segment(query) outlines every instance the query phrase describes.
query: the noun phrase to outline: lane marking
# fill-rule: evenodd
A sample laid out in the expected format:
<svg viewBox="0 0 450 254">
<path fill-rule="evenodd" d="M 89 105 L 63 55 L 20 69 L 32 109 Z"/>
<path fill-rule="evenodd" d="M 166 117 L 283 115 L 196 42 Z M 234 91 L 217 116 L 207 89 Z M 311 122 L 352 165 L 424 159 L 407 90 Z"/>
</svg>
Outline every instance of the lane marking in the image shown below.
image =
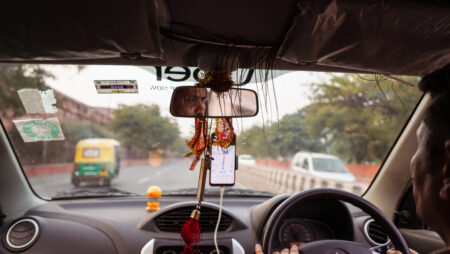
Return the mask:
<svg viewBox="0 0 450 254">
<path fill-rule="evenodd" d="M 156 175 L 156 177 L 161 175 L 166 172 L 170 169 L 172 169 L 172 167 L 167 167 L 160 171 L 157 171 L 154 175 L 155 177 Z M 146 177 L 144 178 L 139 180 L 138 183 L 139 184 L 143 184 L 149 181 L 150 179 L 150 177 Z"/>
<path fill-rule="evenodd" d="M 138 181 L 138 184 L 142 184 L 150 180 L 150 177 L 146 177 L 141 179 Z"/>
<path fill-rule="evenodd" d="M 166 172 L 170 169 L 172 168 L 166 168 L 162 170 L 155 173 L 155 176 L 159 176 Z"/>
</svg>

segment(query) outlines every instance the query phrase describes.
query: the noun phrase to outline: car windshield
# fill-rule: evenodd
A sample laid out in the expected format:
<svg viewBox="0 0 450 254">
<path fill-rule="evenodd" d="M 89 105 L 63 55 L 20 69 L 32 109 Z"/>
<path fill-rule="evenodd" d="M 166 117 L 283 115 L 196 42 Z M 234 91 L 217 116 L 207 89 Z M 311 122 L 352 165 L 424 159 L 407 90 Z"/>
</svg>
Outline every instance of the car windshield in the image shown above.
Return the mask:
<svg viewBox="0 0 450 254">
<path fill-rule="evenodd" d="M 331 158 L 312 158 L 313 167 L 315 171 L 326 172 L 343 173 L 347 173 L 347 170 L 345 166 L 339 159 Z"/>
<path fill-rule="evenodd" d="M 184 157 L 189 151 L 186 144 L 195 134 L 195 118 L 174 117 L 169 113 L 172 91 L 179 86 L 193 86 L 203 74 L 198 68 L 179 67 L 75 65 L 38 65 L 0 64 L 0 117 L 19 162 L 32 187 L 39 196 L 50 199 L 126 195 L 145 195 L 148 186 L 157 185 L 162 189 L 163 195 L 184 194 L 194 195 L 198 180 L 199 164 L 193 170 L 189 170 L 193 157 Z M 330 181 L 327 187 L 340 188 L 362 194 L 370 183 L 422 95 L 417 89 L 418 77 L 404 76 L 393 79 L 381 75 L 292 71 L 274 71 L 269 82 L 258 81 L 258 71 L 243 71 L 239 75 L 243 81 L 240 87 L 255 90 L 259 98 L 259 111 L 256 116 L 247 118 L 233 118 L 237 167 L 234 187 L 228 187 L 227 195 L 259 195 L 292 193 L 323 186 L 323 182 Z M 340 159 L 313 158 L 311 167 L 324 174 L 313 176 L 306 171 L 299 171 L 296 167 L 304 162 L 291 163 L 298 152 L 327 154 Z M 346 172 L 354 176 L 354 180 L 340 183 L 339 179 L 331 180 L 325 173 Z M 321 180 L 305 184 L 301 182 L 312 177 Z M 215 187 L 207 186 L 209 193 L 217 193 Z M 211 130 L 215 125 L 214 119 L 209 119 Z"/>
</svg>

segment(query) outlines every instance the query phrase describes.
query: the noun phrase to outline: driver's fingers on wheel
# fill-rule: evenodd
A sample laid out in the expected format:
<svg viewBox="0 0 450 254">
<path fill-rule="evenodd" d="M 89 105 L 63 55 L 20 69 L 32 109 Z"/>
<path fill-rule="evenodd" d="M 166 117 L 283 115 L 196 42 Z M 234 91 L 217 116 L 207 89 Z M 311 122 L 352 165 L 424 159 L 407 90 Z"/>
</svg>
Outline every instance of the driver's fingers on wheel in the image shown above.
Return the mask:
<svg viewBox="0 0 450 254">
<path fill-rule="evenodd" d="M 399 251 L 394 249 L 390 249 L 385 253 L 388 254 L 401 254 L 403 253 Z"/>
<path fill-rule="evenodd" d="M 255 254 L 264 254 L 262 248 L 260 244 L 256 244 L 255 247 Z"/>
<path fill-rule="evenodd" d="M 297 245 L 292 245 L 291 249 L 290 250 L 290 254 L 299 254 L 299 250 Z"/>
<path fill-rule="evenodd" d="M 390 249 L 385 253 L 388 254 L 401 254 L 403 253 L 399 251 L 394 249 Z M 410 253 L 413 254 L 417 254 L 419 253 L 411 249 L 409 249 Z"/>
<path fill-rule="evenodd" d="M 282 250 L 280 254 L 289 254 L 289 252 L 290 250 L 286 248 Z"/>
</svg>

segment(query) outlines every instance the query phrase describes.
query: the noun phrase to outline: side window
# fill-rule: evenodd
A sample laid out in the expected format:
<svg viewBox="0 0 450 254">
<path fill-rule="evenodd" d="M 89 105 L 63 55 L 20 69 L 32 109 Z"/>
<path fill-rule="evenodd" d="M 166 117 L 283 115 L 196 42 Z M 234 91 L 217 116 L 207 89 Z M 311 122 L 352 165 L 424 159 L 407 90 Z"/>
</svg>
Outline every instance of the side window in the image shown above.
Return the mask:
<svg viewBox="0 0 450 254">
<path fill-rule="evenodd" d="M 294 163 L 295 167 L 300 168 L 302 168 L 303 164 L 303 158 L 301 156 L 297 156 L 296 158 L 295 156 L 295 161 Z"/>
<path fill-rule="evenodd" d="M 302 168 L 306 170 L 309 170 L 309 163 L 308 158 L 305 158 L 303 162 Z"/>
</svg>

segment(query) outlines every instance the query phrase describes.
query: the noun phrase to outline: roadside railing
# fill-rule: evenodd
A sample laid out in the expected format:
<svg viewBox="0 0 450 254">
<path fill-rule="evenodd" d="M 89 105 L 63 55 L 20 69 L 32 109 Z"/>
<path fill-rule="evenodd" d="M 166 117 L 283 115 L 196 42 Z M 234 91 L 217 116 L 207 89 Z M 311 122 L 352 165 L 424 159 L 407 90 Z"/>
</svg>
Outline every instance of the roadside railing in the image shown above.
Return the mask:
<svg viewBox="0 0 450 254">
<path fill-rule="evenodd" d="M 282 169 L 272 168 L 258 165 L 252 166 L 244 165 L 240 165 L 238 172 L 238 181 L 248 187 L 263 190 L 269 190 L 274 193 L 278 194 L 285 193 L 295 193 L 314 188 L 318 188 L 322 187 L 339 189 L 351 192 L 360 196 L 365 191 L 368 185 L 367 183 L 351 182 L 347 182 L 314 177 L 305 173 Z"/>
</svg>

